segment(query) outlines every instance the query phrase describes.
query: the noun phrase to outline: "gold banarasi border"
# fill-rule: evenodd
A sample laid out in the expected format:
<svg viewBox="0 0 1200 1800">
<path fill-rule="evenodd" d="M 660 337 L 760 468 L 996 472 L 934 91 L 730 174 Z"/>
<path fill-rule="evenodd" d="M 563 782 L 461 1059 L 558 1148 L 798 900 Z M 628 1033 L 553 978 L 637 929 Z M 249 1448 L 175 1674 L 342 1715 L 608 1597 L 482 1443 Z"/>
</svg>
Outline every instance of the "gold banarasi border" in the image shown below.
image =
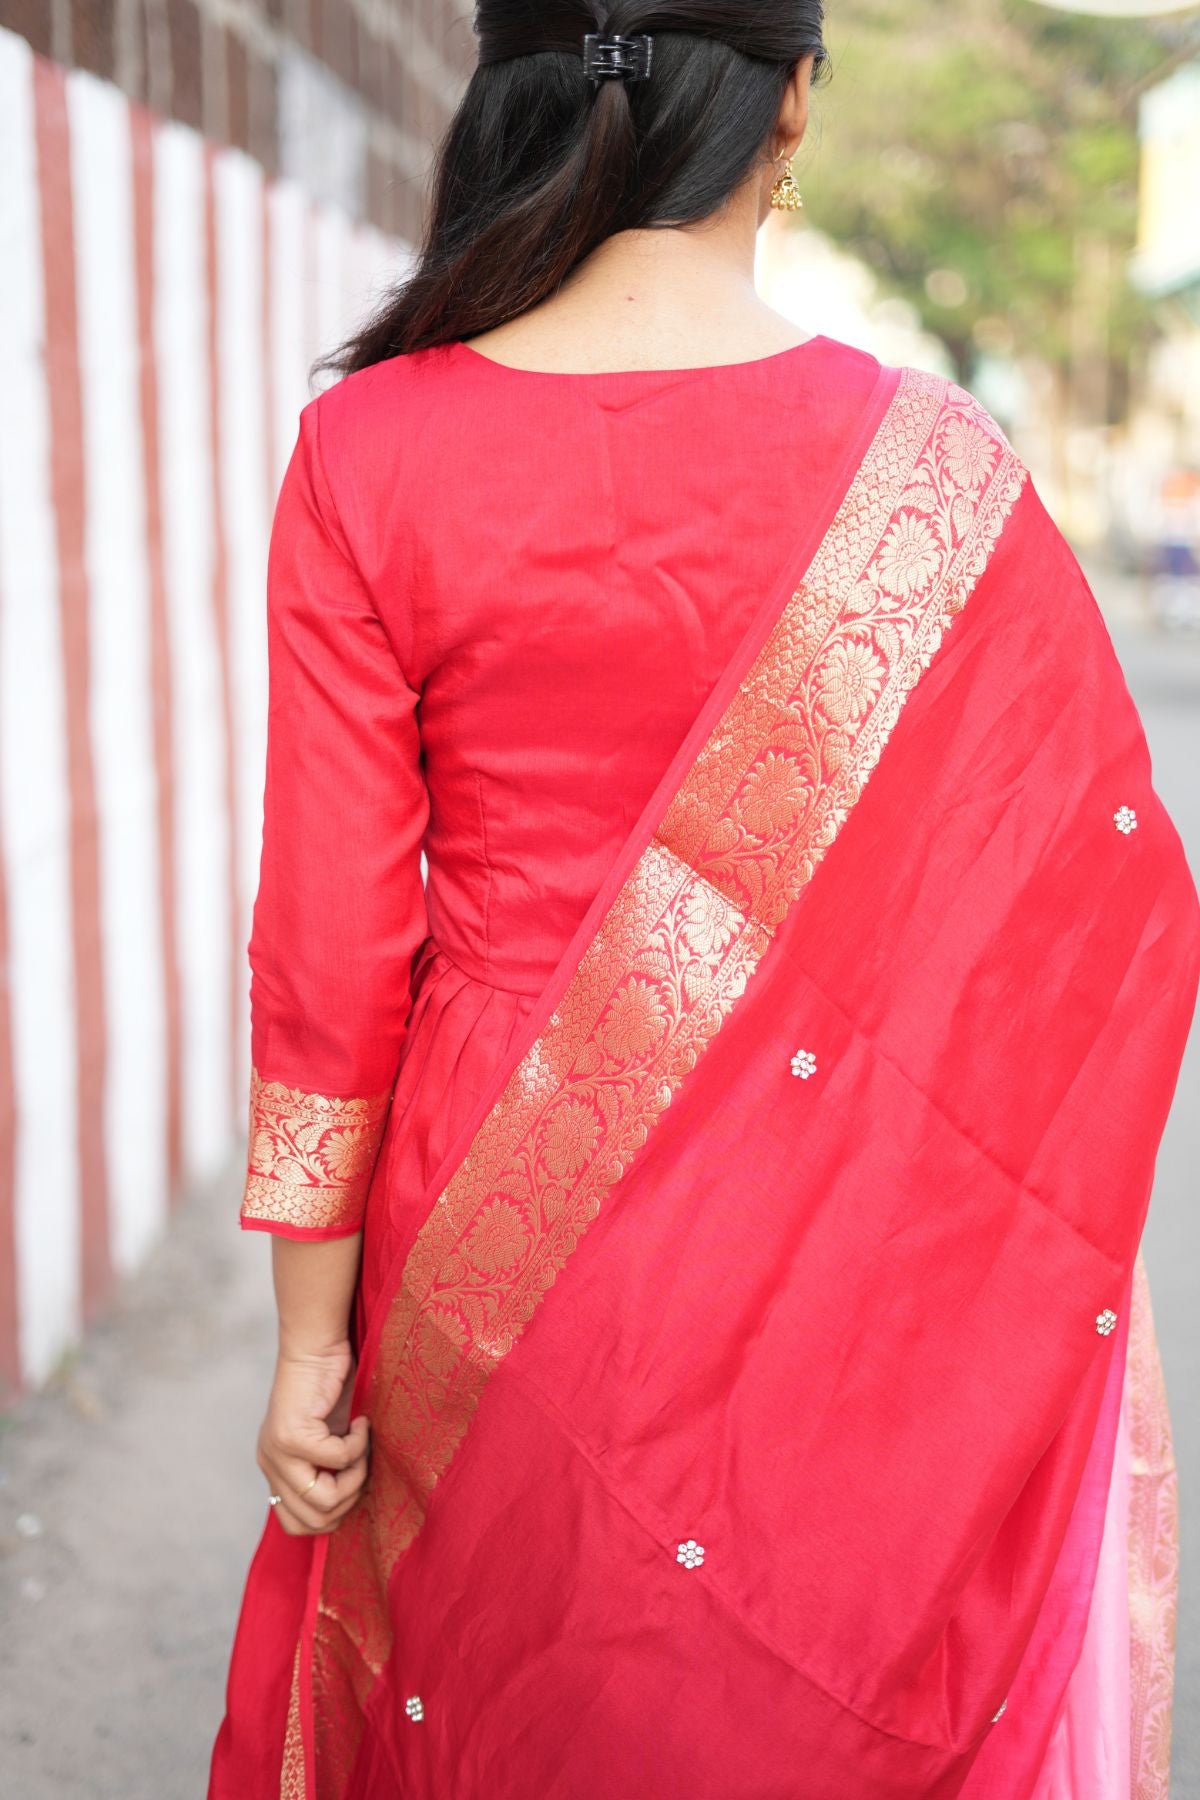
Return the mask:
<svg viewBox="0 0 1200 1800">
<path fill-rule="evenodd" d="M 1168 1800 L 1179 1567 L 1179 1523 L 1177 1475 L 1170 1418 L 1144 1262 L 1140 1248 L 1134 1266 L 1127 1364 L 1127 1401 L 1131 1448 L 1130 1501 L 1128 1536 L 1130 1622 L 1132 1800 Z"/>
<path fill-rule="evenodd" d="M 256 1067 L 251 1070 L 247 1166 L 240 1212 L 242 1219 L 310 1230 L 352 1232 L 361 1226 L 369 1184 L 383 1133 L 392 1088 L 371 1096 L 339 1097 L 293 1088 L 282 1082 L 265 1080 Z"/>
<path fill-rule="evenodd" d="M 294 1657 L 281 1772 L 280 1800 L 306 1800 L 306 1781 L 300 1699 L 301 1645 L 298 1641 Z"/>
<path fill-rule="evenodd" d="M 591 1222 L 752 978 L 779 924 L 838 834 L 951 619 L 966 603 L 1021 492 L 1026 472 L 996 425 L 964 390 L 940 377 L 904 369 L 884 418 L 813 560 L 609 908 L 539 1037 L 517 1065 L 418 1234 L 386 1316 L 365 1395 L 372 1426 L 372 1473 L 365 1499 L 327 1541 L 312 1657 L 315 1772 L 308 1791 L 323 1800 L 341 1800 L 352 1774 L 367 1698 L 391 1651 L 388 1575 L 422 1526 L 431 1491 L 451 1461 L 491 1373 L 509 1353 Z"/>
</svg>

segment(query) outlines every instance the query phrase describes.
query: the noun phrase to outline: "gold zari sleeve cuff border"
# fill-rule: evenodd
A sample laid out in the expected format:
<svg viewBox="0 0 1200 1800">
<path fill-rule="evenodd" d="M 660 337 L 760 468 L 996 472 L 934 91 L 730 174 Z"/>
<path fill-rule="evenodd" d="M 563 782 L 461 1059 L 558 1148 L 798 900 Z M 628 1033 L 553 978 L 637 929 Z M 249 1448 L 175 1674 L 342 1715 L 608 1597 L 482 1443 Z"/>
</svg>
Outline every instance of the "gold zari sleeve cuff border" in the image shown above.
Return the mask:
<svg viewBox="0 0 1200 1800">
<path fill-rule="evenodd" d="M 256 1068 L 251 1070 L 248 1163 L 240 1214 L 243 1220 L 261 1221 L 302 1230 L 351 1231 L 360 1225 L 390 1101 L 391 1089 L 366 1097 L 336 1097 L 264 1080 Z"/>
</svg>

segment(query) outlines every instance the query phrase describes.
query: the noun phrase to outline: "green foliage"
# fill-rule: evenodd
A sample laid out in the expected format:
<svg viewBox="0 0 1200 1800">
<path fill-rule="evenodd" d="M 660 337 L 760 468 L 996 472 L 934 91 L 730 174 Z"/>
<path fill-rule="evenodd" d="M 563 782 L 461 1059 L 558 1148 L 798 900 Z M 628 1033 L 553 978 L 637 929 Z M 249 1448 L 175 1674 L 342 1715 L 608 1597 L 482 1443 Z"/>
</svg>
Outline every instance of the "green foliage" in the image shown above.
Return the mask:
<svg viewBox="0 0 1200 1800">
<path fill-rule="evenodd" d="M 886 285 L 912 302 L 926 326 L 947 341 L 965 376 L 976 347 L 1004 341 L 1057 362 L 1067 358 L 1081 238 L 1107 243 L 1110 277 L 1107 304 L 1110 354 L 1121 356 L 1147 327 L 1145 308 L 1126 289 L 1124 268 L 1135 241 L 1137 196 L 1136 94 L 1168 61 L 1162 38 L 1148 22 L 1094 18 L 1061 12 L 1023 0 L 830 0 L 828 21 L 833 77 L 814 94 L 812 137 L 798 163 L 811 219 L 874 268 Z"/>
</svg>

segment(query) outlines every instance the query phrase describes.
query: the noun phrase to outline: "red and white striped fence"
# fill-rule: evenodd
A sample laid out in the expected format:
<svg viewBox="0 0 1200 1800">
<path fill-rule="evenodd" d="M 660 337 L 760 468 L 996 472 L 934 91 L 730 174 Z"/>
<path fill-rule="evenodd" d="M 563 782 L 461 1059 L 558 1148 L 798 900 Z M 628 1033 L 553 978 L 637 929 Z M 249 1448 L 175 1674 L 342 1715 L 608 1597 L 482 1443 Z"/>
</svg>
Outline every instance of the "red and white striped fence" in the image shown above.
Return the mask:
<svg viewBox="0 0 1200 1800">
<path fill-rule="evenodd" d="M 42 1381 L 103 1301 L 114 1276 L 135 1268 L 164 1225 L 172 1198 L 225 1167 L 243 1131 L 248 1075 L 247 942 L 259 854 L 265 719 L 265 560 L 270 514 L 315 355 L 338 341 L 406 250 L 265 173 L 256 162 L 132 104 L 113 86 L 33 56 L 23 40 L 0 29 L 0 957 L 7 978 L 0 992 L 0 1372 L 11 1385 Z"/>
</svg>

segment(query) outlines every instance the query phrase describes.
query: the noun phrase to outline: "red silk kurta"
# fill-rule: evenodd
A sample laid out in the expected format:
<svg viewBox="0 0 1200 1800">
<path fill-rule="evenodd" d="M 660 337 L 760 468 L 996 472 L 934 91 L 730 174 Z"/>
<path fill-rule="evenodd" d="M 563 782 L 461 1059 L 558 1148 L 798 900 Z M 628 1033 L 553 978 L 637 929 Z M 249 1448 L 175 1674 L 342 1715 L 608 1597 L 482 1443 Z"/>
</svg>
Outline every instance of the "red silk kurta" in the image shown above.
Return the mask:
<svg viewBox="0 0 1200 1800">
<path fill-rule="evenodd" d="M 690 1800 L 960 1793 L 1048 1602 L 1091 1579 L 1080 1482 L 1111 1455 L 1112 1350 L 1122 1356 L 1129 1275 L 1196 983 L 1196 901 L 1109 643 L 1077 568 L 1000 433 L 962 393 L 819 339 L 756 363 L 688 371 L 557 377 L 503 369 L 460 344 L 403 358 L 345 382 L 306 409 L 277 514 L 270 568 L 271 716 L 262 877 L 251 942 L 254 1086 L 244 1224 L 306 1235 L 366 1228 L 356 1328 L 374 1441 L 370 1501 L 317 1549 L 268 1522 L 247 1587 L 211 1794 L 561 1796 L 688 1792 Z M 983 1789 L 1011 1800 L 1029 1792 L 1037 1759 Z"/>
</svg>

